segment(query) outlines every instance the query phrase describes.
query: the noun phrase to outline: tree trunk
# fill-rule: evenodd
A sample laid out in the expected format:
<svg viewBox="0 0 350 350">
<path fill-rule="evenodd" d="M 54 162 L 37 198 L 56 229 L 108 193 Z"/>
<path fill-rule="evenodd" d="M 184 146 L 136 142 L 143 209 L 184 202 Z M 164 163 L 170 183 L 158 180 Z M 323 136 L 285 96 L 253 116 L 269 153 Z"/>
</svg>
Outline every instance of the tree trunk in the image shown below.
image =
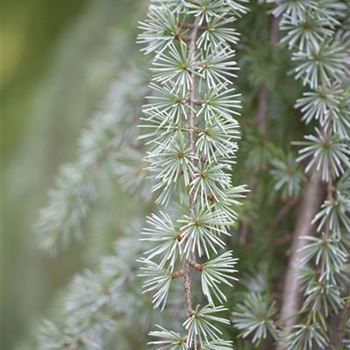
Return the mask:
<svg viewBox="0 0 350 350">
<path fill-rule="evenodd" d="M 302 266 L 300 261 L 301 257 L 300 253 L 300 249 L 304 247 L 307 242 L 300 238 L 303 236 L 312 235 L 314 231 L 311 222 L 321 205 L 323 197 L 323 190 L 321 184 L 320 172 L 315 172 L 311 177 L 309 182 L 305 187 L 302 196 L 293 238 L 290 258 L 285 277 L 284 289 L 282 299 L 280 321 L 286 331 L 290 331 L 296 321 L 299 308 L 300 290 L 301 288 L 300 273 Z M 279 343 L 277 346 L 277 350 L 285 350 L 287 346 L 283 343 Z"/>
</svg>

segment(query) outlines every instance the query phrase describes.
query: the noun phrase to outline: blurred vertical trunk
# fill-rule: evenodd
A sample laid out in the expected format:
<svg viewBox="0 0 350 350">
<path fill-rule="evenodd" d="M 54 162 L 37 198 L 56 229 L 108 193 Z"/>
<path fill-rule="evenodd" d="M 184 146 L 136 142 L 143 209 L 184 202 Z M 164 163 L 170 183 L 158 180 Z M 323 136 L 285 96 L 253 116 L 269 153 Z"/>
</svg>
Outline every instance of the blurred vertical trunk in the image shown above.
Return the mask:
<svg viewBox="0 0 350 350">
<path fill-rule="evenodd" d="M 267 126 L 268 108 L 270 92 L 266 84 L 267 83 L 262 83 L 259 89 L 257 100 L 257 112 L 255 116 L 255 120 L 257 127 L 259 131 L 262 135 L 266 136 Z M 278 20 L 273 14 L 270 18 L 270 22 L 269 37 L 271 46 L 276 45 L 278 38 Z M 250 231 L 250 222 L 246 219 L 242 224 L 240 231 L 239 240 L 239 244 L 243 245 L 247 244 L 248 238 Z M 255 175 L 248 180 L 248 186 L 253 194 L 255 192 L 256 182 Z"/>
<path fill-rule="evenodd" d="M 306 241 L 300 238 L 303 236 L 311 235 L 314 233 L 314 229 L 311 224 L 312 220 L 319 209 L 324 195 L 321 183 L 320 172 L 314 172 L 311 177 L 302 194 L 301 200 L 294 232 L 289 262 L 285 276 L 284 288 L 283 292 L 280 319 L 280 321 L 286 331 L 290 331 L 295 324 L 297 319 L 297 314 L 299 310 L 301 286 L 300 275 L 302 267 L 300 250 L 306 245 Z M 286 350 L 286 345 L 280 342 L 277 346 L 277 350 Z"/>
<path fill-rule="evenodd" d="M 329 322 L 329 340 L 330 345 L 327 348 L 327 350 L 337 350 L 342 349 L 347 318 L 349 317 L 350 309 L 350 302 L 347 302 L 342 310 L 336 315 L 331 315 Z M 350 294 L 350 290 L 348 288 L 347 292 L 348 296 Z"/>
</svg>

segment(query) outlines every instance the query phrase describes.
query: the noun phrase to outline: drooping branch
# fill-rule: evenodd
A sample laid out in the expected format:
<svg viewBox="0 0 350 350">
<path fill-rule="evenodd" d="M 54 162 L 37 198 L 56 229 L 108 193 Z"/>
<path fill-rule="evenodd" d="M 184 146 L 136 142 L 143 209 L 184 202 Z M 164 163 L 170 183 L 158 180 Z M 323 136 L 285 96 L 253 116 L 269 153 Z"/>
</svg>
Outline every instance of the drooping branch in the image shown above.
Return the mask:
<svg viewBox="0 0 350 350">
<path fill-rule="evenodd" d="M 300 79 L 310 90 L 303 93 L 302 97 L 297 100 L 296 107 L 302 112 L 302 120 L 308 125 L 312 120 L 317 125 L 313 134 L 306 135 L 303 141 L 294 143 L 300 146 L 298 161 L 305 163 L 305 172 L 313 174 L 303 194 L 296 224 L 289 263 L 284 286 L 280 322 L 285 331 L 283 338 L 277 346 L 277 350 L 326 348 L 330 344 L 328 333 L 333 331 L 329 326 L 329 316 L 341 310 L 344 304 L 343 296 L 344 284 L 342 277 L 349 254 L 343 246 L 342 237 L 344 231 L 349 231 L 350 223 L 345 206 L 341 203 L 343 196 L 347 196 L 345 188 L 335 190 L 335 184 L 341 176 L 345 174 L 348 167 L 350 153 L 348 148 L 349 132 L 348 127 L 340 128 L 339 121 L 345 119 L 343 103 L 349 97 L 345 87 L 350 74 L 346 61 L 350 47 L 341 39 L 348 31 L 347 27 L 342 25 L 342 19 L 350 8 L 344 2 L 337 2 L 338 9 L 334 11 L 326 6 L 314 7 L 311 3 L 295 2 L 282 3 L 275 1 L 277 6 L 273 12 L 276 16 L 281 16 L 280 29 L 286 32 L 281 41 L 287 44 L 292 53 L 292 59 L 295 64 L 295 79 Z M 303 299 L 301 304 L 301 270 L 305 272 L 303 282 Z M 328 185 L 320 188 L 320 179 Z M 305 270 L 303 264 L 309 264 Z M 336 68 L 333 61 L 337 61 Z M 349 106 L 345 102 L 347 111 Z"/>
<path fill-rule="evenodd" d="M 146 45 L 144 52 L 155 54 L 151 69 L 154 73 L 151 86 L 154 93 L 149 99 L 149 104 L 145 105 L 144 130 L 151 130 L 144 137 L 150 138 L 147 161 L 155 179 L 153 190 L 160 194 L 155 203 L 160 206 L 159 211 L 148 217 L 147 224 L 142 233 L 145 241 L 153 242 L 153 246 L 145 253 L 148 258 L 140 258 L 142 277 L 146 278 L 142 288 L 153 295 L 153 305 L 165 309 L 173 279 L 183 278 L 186 317 L 181 334 L 160 327 L 150 335 L 159 339 L 174 339 L 188 349 L 214 348 L 219 345 L 227 347 L 232 342 L 221 339 L 220 331 L 211 323 L 230 323 L 226 318 L 210 316 L 225 310 L 224 306 L 215 306 L 217 300 L 221 303 L 228 300 L 222 289 L 223 285 L 233 285 L 236 260 L 229 251 L 219 255 L 217 250 L 225 247 L 224 235 L 229 235 L 229 227 L 236 220 L 236 213 L 233 207 L 246 191 L 244 186 L 233 187 L 230 180 L 230 172 L 232 168 L 232 158 L 237 151 L 238 124 L 233 115 L 239 115 L 240 102 L 239 95 L 232 93 L 234 89 L 229 78 L 235 76 L 233 71 L 238 69 L 234 60 L 235 53 L 231 46 L 238 42 L 238 34 L 229 25 L 232 19 L 228 14 L 246 13 L 245 7 L 233 0 L 223 2 L 218 7 L 214 1 L 204 7 L 199 1 L 165 2 L 153 0 L 147 21 L 140 24 L 143 31 L 138 41 Z M 191 271 L 200 273 L 201 289 L 208 302 L 207 306 L 193 305 Z"/>
</svg>

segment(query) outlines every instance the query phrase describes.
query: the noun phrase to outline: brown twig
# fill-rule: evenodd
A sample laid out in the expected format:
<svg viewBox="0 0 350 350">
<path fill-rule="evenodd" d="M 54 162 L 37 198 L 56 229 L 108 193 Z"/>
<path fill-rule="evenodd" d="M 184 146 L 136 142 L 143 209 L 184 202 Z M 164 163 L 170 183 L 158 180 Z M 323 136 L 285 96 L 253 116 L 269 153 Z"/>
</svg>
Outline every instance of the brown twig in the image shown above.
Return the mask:
<svg viewBox="0 0 350 350">
<path fill-rule="evenodd" d="M 176 271 L 172 272 L 171 276 L 173 279 L 183 277 L 184 275 L 184 271 L 182 270 L 178 271 Z"/>
<path fill-rule="evenodd" d="M 200 272 L 203 271 L 203 264 L 197 262 L 192 260 L 190 260 L 189 263 L 192 269 L 193 268 L 195 270 Z"/>
<path fill-rule="evenodd" d="M 195 118 L 195 114 L 193 106 L 195 104 L 191 101 L 195 101 L 195 75 L 193 71 L 191 74 L 191 83 L 189 89 L 189 105 L 188 112 L 187 125 L 189 129 L 189 146 L 192 153 L 195 154 L 195 142 L 194 138 Z M 186 259 L 184 267 L 184 285 L 185 301 L 187 312 L 187 317 L 191 317 L 193 313 L 192 302 L 192 289 L 191 272 L 191 268 L 190 259 Z M 194 23 L 192 31 L 190 38 L 189 47 L 189 60 L 193 61 L 195 57 L 196 41 L 197 36 L 200 17 L 197 17 Z M 194 198 L 193 194 L 190 191 L 189 196 L 189 205 L 191 213 L 189 214 L 193 215 L 195 207 Z"/>
</svg>

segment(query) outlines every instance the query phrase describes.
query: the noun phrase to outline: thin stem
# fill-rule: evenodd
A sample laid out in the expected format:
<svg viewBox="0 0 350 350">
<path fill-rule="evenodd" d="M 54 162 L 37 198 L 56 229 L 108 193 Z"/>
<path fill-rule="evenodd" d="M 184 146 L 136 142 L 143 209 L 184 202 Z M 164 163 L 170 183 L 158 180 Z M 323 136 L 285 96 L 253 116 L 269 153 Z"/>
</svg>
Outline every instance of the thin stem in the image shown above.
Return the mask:
<svg viewBox="0 0 350 350">
<path fill-rule="evenodd" d="M 173 279 L 183 277 L 184 275 L 184 271 L 182 270 L 180 271 L 175 271 L 172 273 L 172 277 Z"/>
<path fill-rule="evenodd" d="M 197 262 L 192 260 L 190 260 L 189 263 L 192 268 L 197 271 L 200 272 L 203 270 L 203 264 Z"/>
<path fill-rule="evenodd" d="M 195 154 L 195 143 L 194 138 L 195 118 L 194 105 L 193 101 L 195 100 L 195 74 L 193 71 L 191 74 L 191 81 L 189 89 L 189 105 L 188 112 L 187 125 L 189 129 L 189 133 L 188 137 L 190 150 L 191 150 L 192 154 Z M 191 259 L 186 259 L 184 267 L 184 285 L 185 301 L 187 312 L 187 316 L 191 317 L 193 312 L 192 303 L 192 292 L 191 269 Z M 192 31 L 190 38 L 189 47 L 189 60 L 192 62 L 195 58 L 196 40 L 200 19 L 200 17 L 197 17 L 194 23 Z M 194 197 L 190 189 L 189 194 L 189 200 L 190 214 L 193 215 L 195 207 Z M 195 160 L 191 160 L 192 162 Z"/>
<path fill-rule="evenodd" d="M 188 119 L 187 123 L 190 130 L 189 135 L 189 144 L 190 148 L 193 153 L 195 152 L 195 148 L 194 135 L 193 131 L 195 127 L 195 123 L 194 120 L 195 116 L 195 112 L 193 107 L 195 102 L 195 80 L 196 76 L 194 71 L 191 74 L 191 81 L 189 89 L 189 102 L 188 115 Z M 201 17 L 197 17 L 195 21 L 191 36 L 191 40 L 189 46 L 189 59 L 192 63 L 195 58 L 195 44 L 198 31 L 199 22 Z M 193 197 L 190 193 L 190 208 L 193 209 L 194 205 L 193 201 Z"/>
<path fill-rule="evenodd" d="M 328 182 L 327 185 L 327 200 L 328 200 L 333 203 L 334 201 L 333 193 L 333 189 L 334 183 L 332 177 L 331 177 Z M 327 239 L 328 239 L 330 234 L 331 234 L 330 229 L 331 224 L 330 220 L 330 216 L 329 216 L 326 222 L 325 234 L 324 238 Z M 330 165 L 329 168 L 329 172 L 331 175 L 330 169 Z"/>
</svg>

